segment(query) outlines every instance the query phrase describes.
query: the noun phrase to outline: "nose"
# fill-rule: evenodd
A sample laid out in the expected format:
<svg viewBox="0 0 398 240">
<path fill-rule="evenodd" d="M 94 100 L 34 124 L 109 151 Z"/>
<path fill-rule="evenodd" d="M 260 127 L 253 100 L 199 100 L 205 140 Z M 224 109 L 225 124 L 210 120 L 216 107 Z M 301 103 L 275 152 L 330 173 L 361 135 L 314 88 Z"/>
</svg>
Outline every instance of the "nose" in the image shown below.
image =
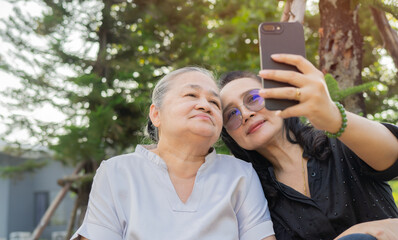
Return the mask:
<svg viewBox="0 0 398 240">
<path fill-rule="evenodd" d="M 255 112 L 250 110 L 243 106 L 240 109 L 242 116 L 242 122 L 245 123 L 252 117 L 255 115 Z"/>
<path fill-rule="evenodd" d="M 198 103 L 196 105 L 196 109 L 198 109 L 206 112 L 210 112 L 210 104 L 207 99 L 203 98 L 199 98 L 198 101 Z"/>
</svg>

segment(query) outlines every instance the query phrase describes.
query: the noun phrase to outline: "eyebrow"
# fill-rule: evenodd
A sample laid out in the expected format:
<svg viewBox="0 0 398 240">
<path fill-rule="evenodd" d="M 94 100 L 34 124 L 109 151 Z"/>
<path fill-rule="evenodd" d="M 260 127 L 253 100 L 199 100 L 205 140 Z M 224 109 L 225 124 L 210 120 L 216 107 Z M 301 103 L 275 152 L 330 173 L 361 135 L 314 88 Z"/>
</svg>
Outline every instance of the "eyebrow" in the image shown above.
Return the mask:
<svg viewBox="0 0 398 240">
<path fill-rule="evenodd" d="M 244 95 L 245 95 L 249 92 L 258 88 L 252 88 L 254 89 L 250 89 L 242 93 L 238 96 L 239 98 L 240 99 L 244 97 Z M 224 107 L 221 108 L 223 108 L 223 112 L 225 112 L 225 110 L 228 110 L 231 106 L 232 105 L 234 104 L 232 102 L 228 104 Z"/>
<path fill-rule="evenodd" d="M 190 84 L 186 86 L 182 89 L 191 88 L 198 91 L 200 90 L 204 90 L 203 89 L 201 86 L 194 84 Z M 219 94 L 216 92 L 212 90 L 208 90 L 208 92 L 212 94 L 214 96 L 218 98 L 220 98 Z"/>
</svg>

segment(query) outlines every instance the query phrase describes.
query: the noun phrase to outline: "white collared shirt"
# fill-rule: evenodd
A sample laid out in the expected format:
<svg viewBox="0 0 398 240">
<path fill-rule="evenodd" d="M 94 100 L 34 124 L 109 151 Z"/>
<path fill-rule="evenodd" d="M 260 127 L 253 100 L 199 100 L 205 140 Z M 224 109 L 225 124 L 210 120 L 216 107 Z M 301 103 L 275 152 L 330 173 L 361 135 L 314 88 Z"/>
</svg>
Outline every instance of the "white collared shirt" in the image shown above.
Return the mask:
<svg viewBox="0 0 398 240">
<path fill-rule="evenodd" d="M 206 156 L 205 161 L 198 170 L 192 192 L 188 200 L 184 204 L 179 198 L 170 179 L 165 162 L 156 154 L 139 145 L 134 153 L 118 156 L 102 162 L 96 173 L 90 195 L 88 207 L 83 224 L 71 238 L 75 239 L 80 235 L 91 240 L 148 239 L 154 240 L 158 239 L 175 240 L 195 239 L 208 240 L 233 239 L 254 240 L 261 239 L 274 234 L 273 227 L 268 207 L 258 177 L 250 163 L 239 160 L 231 156 L 216 154 L 214 150 Z"/>
</svg>

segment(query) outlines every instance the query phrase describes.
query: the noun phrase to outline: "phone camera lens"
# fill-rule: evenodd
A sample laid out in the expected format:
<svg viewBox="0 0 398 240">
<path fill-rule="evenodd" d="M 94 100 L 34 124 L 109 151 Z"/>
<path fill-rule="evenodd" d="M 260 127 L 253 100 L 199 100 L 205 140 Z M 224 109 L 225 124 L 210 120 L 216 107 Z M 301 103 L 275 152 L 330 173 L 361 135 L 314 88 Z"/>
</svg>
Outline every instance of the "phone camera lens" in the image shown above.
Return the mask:
<svg viewBox="0 0 398 240">
<path fill-rule="evenodd" d="M 274 25 L 273 25 L 265 24 L 267 25 L 263 25 L 263 29 L 266 31 L 274 31 L 276 29 Z"/>
</svg>

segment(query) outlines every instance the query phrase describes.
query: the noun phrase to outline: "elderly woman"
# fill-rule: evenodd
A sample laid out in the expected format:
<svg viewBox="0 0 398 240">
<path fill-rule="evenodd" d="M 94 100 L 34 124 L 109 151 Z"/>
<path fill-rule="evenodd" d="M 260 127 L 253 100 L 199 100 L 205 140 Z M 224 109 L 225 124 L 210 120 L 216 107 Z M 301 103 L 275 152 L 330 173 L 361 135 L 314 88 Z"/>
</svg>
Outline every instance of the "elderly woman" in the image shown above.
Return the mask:
<svg viewBox="0 0 398 240">
<path fill-rule="evenodd" d="M 390 124 L 381 124 L 345 111 L 342 105 L 331 100 L 322 73 L 304 58 L 294 55 L 282 54 L 273 56 L 273 60 L 296 66 L 301 72 L 274 70 L 260 70 L 260 77 L 290 84 L 294 87 L 262 89 L 261 80 L 258 76 L 245 72 L 232 72 L 224 75 L 220 81 L 221 89 L 220 94 L 223 106 L 224 126 L 221 137 L 235 156 L 252 163 L 258 174 L 270 206 L 271 215 L 277 239 L 332 239 L 354 233 L 367 234 L 361 235 L 361 239 L 398 239 L 398 211 L 389 186 L 386 181 L 398 176 L 398 127 Z M 298 104 L 281 111 L 269 111 L 264 106 L 264 98 L 297 100 Z M 298 116 L 304 116 L 311 122 L 312 126 L 304 124 L 299 120 Z"/>
<path fill-rule="evenodd" d="M 251 240 L 260 239 L 274 239 L 274 233 L 266 201 L 257 175 L 250 164 L 230 156 L 216 154 L 212 146 L 218 140 L 222 127 L 221 104 L 217 87 L 211 73 L 201 68 L 187 67 L 169 73 L 157 83 L 153 93 L 149 116 L 151 121 L 148 128 L 151 136 L 158 140 L 155 146 L 138 145 L 134 153 L 118 156 L 103 162 L 97 171 L 93 183 L 86 215 L 83 224 L 71 239 L 104 239 L 108 240 L 129 239 L 243 239 Z"/>
</svg>

